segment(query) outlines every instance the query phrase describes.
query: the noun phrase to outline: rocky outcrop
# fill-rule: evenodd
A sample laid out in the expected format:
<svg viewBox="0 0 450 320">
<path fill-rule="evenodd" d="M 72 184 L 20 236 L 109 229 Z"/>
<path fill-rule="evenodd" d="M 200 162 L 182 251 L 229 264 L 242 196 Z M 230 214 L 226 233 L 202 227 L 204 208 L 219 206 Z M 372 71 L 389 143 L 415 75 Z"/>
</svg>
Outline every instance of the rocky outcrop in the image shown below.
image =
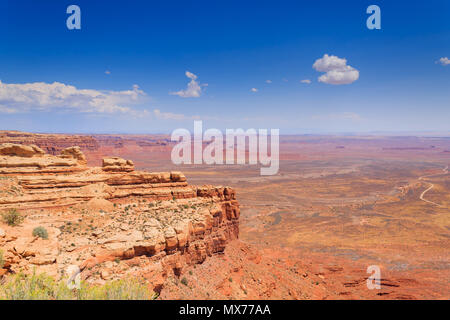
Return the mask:
<svg viewBox="0 0 450 320">
<path fill-rule="evenodd" d="M 171 274 L 179 274 L 185 266 L 203 262 L 209 256 L 222 252 L 230 240 L 238 238 L 240 213 L 234 190 L 228 187 L 204 186 L 198 187 L 188 185 L 186 178 L 182 172 L 147 172 L 134 170 L 133 162 L 119 158 L 104 158 L 103 167 L 85 167 L 86 159 L 78 146 L 64 149 L 59 156 L 38 153 L 30 158 L 23 153 L 7 151 L 9 155 L 0 155 L 0 213 L 17 207 L 27 218 L 20 227 L 11 227 L 1 222 L 0 246 L 5 253 L 5 268 L 11 272 L 31 272 L 34 268 L 59 276 L 64 275 L 67 267 L 75 265 L 81 269 L 81 278 L 95 282 L 132 275 L 141 275 L 150 280 L 156 290 L 161 287 L 161 282 Z M 39 225 L 48 229 L 49 240 L 39 239 L 32 236 L 32 229 Z M 35 150 L 31 146 L 19 150 Z M 6 147 L 0 150 L 11 150 Z"/>
<path fill-rule="evenodd" d="M 102 166 L 103 171 L 118 172 L 129 172 L 134 171 L 134 164 L 131 160 L 127 160 L 117 157 L 107 157 L 109 158 L 104 158 L 102 163 L 103 167 Z"/>
<path fill-rule="evenodd" d="M 20 174 L 25 175 L 36 174 L 34 175 L 43 174 L 70 173 L 79 172 L 85 170 L 86 160 L 84 154 L 80 151 L 79 147 L 74 147 L 63 150 L 62 154 L 57 156 L 45 154 L 43 150 L 34 145 L 23 145 L 6 143 L 4 144 L 0 144 L 0 174 L 7 175 L 16 175 Z"/>
<path fill-rule="evenodd" d="M 61 158 L 73 158 L 77 160 L 79 164 L 86 165 L 87 163 L 86 157 L 85 156 L 81 151 L 80 147 L 78 146 L 74 146 L 76 147 L 70 147 L 63 150 L 62 150 L 61 154 Z"/>
<path fill-rule="evenodd" d="M 44 155 L 45 153 L 42 149 L 35 145 L 25 145 L 9 143 L 5 143 L 0 145 L 0 155 L 5 156 L 12 156 L 25 157 L 29 158 L 37 156 L 40 157 Z"/>
</svg>

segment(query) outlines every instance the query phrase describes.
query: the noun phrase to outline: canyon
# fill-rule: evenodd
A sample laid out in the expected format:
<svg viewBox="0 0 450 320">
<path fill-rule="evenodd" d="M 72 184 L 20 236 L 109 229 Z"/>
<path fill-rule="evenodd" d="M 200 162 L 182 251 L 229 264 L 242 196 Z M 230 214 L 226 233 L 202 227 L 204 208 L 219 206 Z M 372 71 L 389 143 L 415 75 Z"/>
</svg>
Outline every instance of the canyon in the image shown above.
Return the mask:
<svg viewBox="0 0 450 320">
<path fill-rule="evenodd" d="M 331 136 L 280 136 L 280 172 L 273 176 L 259 176 L 259 166 L 174 165 L 169 156 L 175 143 L 166 135 L 95 135 L 39 134 L 2 131 L 0 135 L 0 144 L 33 145 L 22 154 L 39 153 L 31 157 L 13 157 L 4 154 L 0 167 L 0 213 L 15 208 L 27 216 L 21 226 L 11 228 L 0 222 L 0 243 L 8 248 L 7 259 L 18 259 L 8 265 L 8 272 L 16 272 L 26 267 L 63 277 L 68 266 L 77 265 L 81 270 L 82 278 L 95 284 L 131 275 L 144 277 L 160 299 L 448 299 L 450 273 L 450 215 L 450 185 L 448 171 L 450 141 L 447 137 Z M 367 266 L 378 265 L 381 270 L 381 290 L 369 290 L 366 285 Z M 42 225 L 49 231 L 49 240 L 32 238 L 32 229 Z M 178 220 L 188 221 L 188 240 L 184 243 Z M 195 230 L 197 224 L 208 226 L 209 216 L 213 219 L 212 228 L 197 236 Z M 31 255 L 24 248 L 46 248 Z M 217 214 L 223 218 L 221 223 L 216 222 Z M 178 245 L 174 249 L 175 233 Z"/>
</svg>

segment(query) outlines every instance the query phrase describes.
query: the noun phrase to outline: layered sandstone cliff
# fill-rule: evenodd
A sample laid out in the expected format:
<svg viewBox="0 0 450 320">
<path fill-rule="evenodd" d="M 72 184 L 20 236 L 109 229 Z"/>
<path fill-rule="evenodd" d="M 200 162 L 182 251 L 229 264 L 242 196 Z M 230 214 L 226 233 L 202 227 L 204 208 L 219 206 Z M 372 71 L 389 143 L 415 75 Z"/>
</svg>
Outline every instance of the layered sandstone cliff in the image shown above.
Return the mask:
<svg viewBox="0 0 450 320">
<path fill-rule="evenodd" d="M 39 147 L 14 144 L 2 144 L 0 148 L 0 212 L 4 213 L 17 208 L 25 218 L 21 225 L 13 227 L 0 222 L 0 246 L 4 252 L 4 272 L 30 272 L 35 269 L 59 276 L 66 276 L 68 266 L 80 268 L 82 278 L 95 282 L 132 275 L 140 275 L 146 277 L 156 290 L 160 289 L 167 277 L 172 274 L 179 275 L 185 266 L 203 262 L 209 256 L 223 251 L 229 241 L 238 237 L 239 229 L 239 205 L 231 188 L 207 186 L 198 187 L 189 185 L 181 172 L 152 172 L 136 171 L 131 161 L 118 158 L 105 158 L 102 167 L 88 167 L 80 148 L 68 147 L 58 155 L 45 154 Z M 48 231 L 48 239 L 33 237 L 32 232 L 39 225 Z"/>
</svg>

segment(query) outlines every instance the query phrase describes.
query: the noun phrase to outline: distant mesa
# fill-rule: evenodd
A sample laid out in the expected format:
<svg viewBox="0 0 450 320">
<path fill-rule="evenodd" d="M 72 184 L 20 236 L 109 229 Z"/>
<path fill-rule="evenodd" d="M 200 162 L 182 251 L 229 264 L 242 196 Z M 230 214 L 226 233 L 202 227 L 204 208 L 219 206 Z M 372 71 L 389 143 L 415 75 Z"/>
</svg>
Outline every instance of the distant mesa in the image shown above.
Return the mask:
<svg viewBox="0 0 450 320">
<path fill-rule="evenodd" d="M 99 145 L 97 141 L 94 137 L 87 135 L 70 135 L 52 134 L 32 133 L 16 131 L 0 131 L 0 143 L 8 143 L 24 145 L 35 145 L 45 152 L 54 155 L 60 154 L 62 150 L 74 146 L 78 146 L 85 151 L 95 151 L 99 149 Z"/>
</svg>

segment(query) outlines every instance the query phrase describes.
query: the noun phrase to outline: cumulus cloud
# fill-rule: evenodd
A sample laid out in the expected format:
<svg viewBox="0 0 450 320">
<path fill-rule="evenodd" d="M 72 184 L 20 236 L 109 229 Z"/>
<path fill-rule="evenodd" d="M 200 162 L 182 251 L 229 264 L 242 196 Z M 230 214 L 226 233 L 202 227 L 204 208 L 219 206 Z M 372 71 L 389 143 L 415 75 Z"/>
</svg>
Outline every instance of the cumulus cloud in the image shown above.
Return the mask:
<svg viewBox="0 0 450 320">
<path fill-rule="evenodd" d="M 358 80 L 359 76 L 359 71 L 352 67 L 347 64 L 347 60 L 344 58 L 340 58 L 336 56 L 326 54 L 321 58 L 316 60 L 313 66 L 314 70 L 321 72 L 325 72 L 326 73 L 318 78 L 319 82 L 336 85 L 350 84 Z"/>
<path fill-rule="evenodd" d="M 303 79 L 305 80 L 301 80 L 300 82 L 306 84 L 311 84 L 311 80 L 307 79 Z"/>
<path fill-rule="evenodd" d="M 201 96 L 202 91 L 202 87 L 207 86 L 207 84 L 200 84 L 197 80 L 197 76 L 194 74 L 188 71 L 185 72 L 186 77 L 190 78 L 192 80 L 187 84 L 187 89 L 178 91 L 176 92 L 170 92 L 171 95 L 176 95 L 185 98 L 197 98 Z"/>
<path fill-rule="evenodd" d="M 146 94 L 135 84 L 131 90 L 119 91 L 102 91 L 90 89 L 79 89 L 74 86 L 58 82 L 50 83 L 39 82 L 20 84 L 8 84 L 0 81 L 0 112 L 5 113 L 16 113 L 36 111 L 46 111 L 59 110 L 72 111 L 86 113 L 135 113 L 135 111 L 128 106 L 139 103 Z"/>
<path fill-rule="evenodd" d="M 450 65 L 450 59 L 447 57 L 443 57 L 439 59 L 438 63 L 444 66 Z"/>
<path fill-rule="evenodd" d="M 254 93 L 258 92 L 258 89 L 257 88 L 251 88 L 251 92 L 256 92 Z"/>
<path fill-rule="evenodd" d="M 267 84 L 271 84 L 272 82 L 272 80 L 267 80 L 265 81 Z"/>
<path fill-rule="evenodd" d="M 106 70 L 105 73 L 105 74 L 110 75 L 111 73 L 111 71 L 110 70 Z"/>
</svg>

